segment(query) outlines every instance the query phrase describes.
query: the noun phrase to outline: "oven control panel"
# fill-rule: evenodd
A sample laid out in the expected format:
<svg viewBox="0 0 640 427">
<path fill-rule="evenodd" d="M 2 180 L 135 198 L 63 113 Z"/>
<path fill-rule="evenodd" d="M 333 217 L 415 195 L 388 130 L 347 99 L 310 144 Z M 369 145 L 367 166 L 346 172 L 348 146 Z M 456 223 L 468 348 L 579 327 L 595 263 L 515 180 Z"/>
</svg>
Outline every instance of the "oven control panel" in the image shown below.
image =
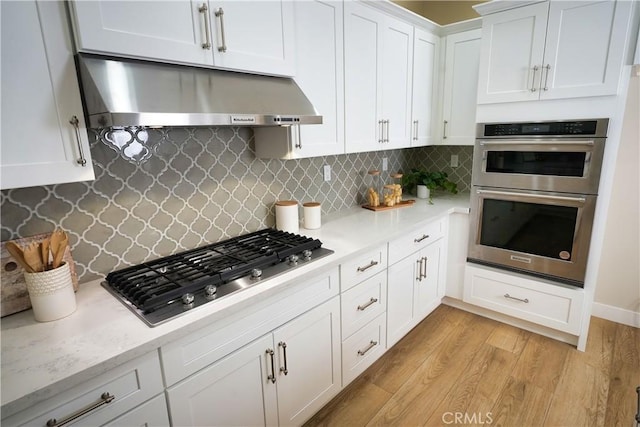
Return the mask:
<svg viewBox="0 0 640 427">
<path fill-rule="evenodd" d="M 487 123 L 478 125 L 478 137 L 510 137 L 553 136 L 605 136 L 608 123 L 608 119 L 595 119 L 593 120 L 565 121 L 541 122 L 501 123 Z"/>
</svg>

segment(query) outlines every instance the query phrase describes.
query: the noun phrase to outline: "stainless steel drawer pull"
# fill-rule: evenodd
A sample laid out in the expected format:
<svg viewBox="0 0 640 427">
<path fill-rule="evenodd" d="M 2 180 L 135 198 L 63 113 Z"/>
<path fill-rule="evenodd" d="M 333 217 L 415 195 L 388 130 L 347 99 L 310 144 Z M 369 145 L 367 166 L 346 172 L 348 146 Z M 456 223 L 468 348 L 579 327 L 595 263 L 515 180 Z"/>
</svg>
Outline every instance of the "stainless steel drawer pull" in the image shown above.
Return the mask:
<svg viewBox="0 0 640 427">
<path fill-rule="evenodd" d="M 448 121 L 446 120 L 444 120 L 443 129 L 443 139 L 447 139 L 447 127 Z"/>
<path fill-rule="evenodd" d="M 419 122 L 418 120 L 414 120 L 414 135 L 412 139 L 416 141 L 418 140 L 418 132 Z"/>
<path fill-rule="evenodd" d="M 368 265 L 364 267 L 358 267 L 357 270 L 359 272 L 363 272 L 369 269 L 370 268 L 375 266 L 379 264 L 377 261 L 374 261 L 372 260 L 369 265 Z"/>
<path fill-rule="evenodd" d="M 82 147 L 82 143 L 79 128 L 79 119 L 75 115 L 71 118 L 70 122 L 74 127 L 75 130 L 77 143 L 80 157 L 75 161 L 80 165 L 84 167 L 86 166 L 87 162 L 84 155 Z"/>
<path fill-rule="evenodd" d="M 270 357 L 271 359 L 271 374 L 268 375 L 267 379 L 274 383 L 276 382 L 275 371 L 274 351 L 275 350 L 269 349 L 267 349 L 266 352 Z"/>
<path fill-rule="evenodd" d="M 415 239 L 414 240 L 415 243 L 419 243 L 430 237 L 429 235 L 423 234 L 423 236 L 419 238 Z"/>
<path fill-rule="evenodd" d="M 215 16 L 219 18 L 220 22 L 221 45 L 219 46 L 218 47 L 218 51 L 223 53 L 227 51 L 227 47 L 225 37 L 224 22 L 223 15 L 224 17 L 224 12 L 222 8 L 221 7 L 216 10 L 215 15 Z"/>
<path fill-rule="evenodd" d="M 50 419 L 46 422 L 46 427 L 58 427 L 66 425 L 83 416 L 95 410 L 104 405 L 111 403 L 116 397 L 108 392 L 104 392 L 98 401 L 89 405 L 86 407 L 58 421 L 54 418 Z"/>
<path fill-rule="evenodd" d="M 368 302 L 363 305 L 356 306 L 358 311 L 363 311 L 370 306 L 378 302 L 378 299 L 372 297 Z"/>
<path fill-rule="evenodd" d="M 363 356 L 374 347 L 379 343 L 376 341 L 371 340 L 369 344 L 366 348 L 362 350 L 358 350 L 358 355 Z"/>
<path fill-rule="evenodd" d="M 280 367 L 280 371 L 286 375 L 288 374 L 287 363 L 287 359 L 286 348 L 287 346 L 285 342 L 279 342 L 278 346 L 282 348 L 283 349 L 283 353 L 284 367 Z"/>
<path fill-rule="evenodd" d="M 539 67 L 537 65 L 533 67 L 532 82 L 530 90 L 532 92 L 536 92 L 537 90 L 537 88 L 535 86 L 535 77 L 537 70 L 538 72 Z"/>
<path fill-rule="evenodd" d="M 205 43 L 202 43 L 201 47 L 206 50 L 211 50 L 211 42 L 210 27 L 208 9 L 207 3 L 203 3 L 197 10 L 204 15 L 205 36 L 206 38 Z"/>
<path fill-rule="evenodd" d="M 505 298 L 522 302 L 527 303 L 529 303 L 529 300 L 527 298 L 523 299 L 517 298 L 518 297 L 514 297 L 510 296 L 508 293 L 504 295 Z"/>
</svg>

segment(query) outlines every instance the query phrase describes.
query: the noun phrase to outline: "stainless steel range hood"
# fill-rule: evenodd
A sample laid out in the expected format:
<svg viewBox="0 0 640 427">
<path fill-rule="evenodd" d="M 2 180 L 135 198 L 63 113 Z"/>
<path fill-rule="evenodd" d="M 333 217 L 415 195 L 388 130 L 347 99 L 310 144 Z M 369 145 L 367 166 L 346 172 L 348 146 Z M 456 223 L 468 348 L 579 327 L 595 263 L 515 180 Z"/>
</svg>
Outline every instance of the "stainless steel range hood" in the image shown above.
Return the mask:
<svg viewBox="0 0 640 427">
<path fill-rule="evenodd" d="M 297 124 L 322 124 L 322 118 L 294 81 L 290 78 L 265 76 L 185 66 L 133 60 L 117 59 L 78 53 L 77 60 L 88 126 L 92 128 L 142 126 L 277 126 Z"/>
</svg>

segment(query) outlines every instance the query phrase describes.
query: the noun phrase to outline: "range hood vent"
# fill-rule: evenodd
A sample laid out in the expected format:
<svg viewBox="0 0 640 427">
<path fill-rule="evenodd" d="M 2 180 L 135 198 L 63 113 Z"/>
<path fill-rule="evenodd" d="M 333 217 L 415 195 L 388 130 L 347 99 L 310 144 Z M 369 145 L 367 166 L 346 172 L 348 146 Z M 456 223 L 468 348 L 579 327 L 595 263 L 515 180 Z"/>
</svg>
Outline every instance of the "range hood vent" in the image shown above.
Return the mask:
<svg viewBox="0 0 640 427">
<path fill-rule="evenodd" d="M 94 128 L 144 126 L 281 126 L 300 124 L 322 124 L 322 118 L 292 78 L 266 76 L 178 65 L 112 58 L 86 54 L 77 54 L 77 60 L 88 127 Z"/>
</svg>

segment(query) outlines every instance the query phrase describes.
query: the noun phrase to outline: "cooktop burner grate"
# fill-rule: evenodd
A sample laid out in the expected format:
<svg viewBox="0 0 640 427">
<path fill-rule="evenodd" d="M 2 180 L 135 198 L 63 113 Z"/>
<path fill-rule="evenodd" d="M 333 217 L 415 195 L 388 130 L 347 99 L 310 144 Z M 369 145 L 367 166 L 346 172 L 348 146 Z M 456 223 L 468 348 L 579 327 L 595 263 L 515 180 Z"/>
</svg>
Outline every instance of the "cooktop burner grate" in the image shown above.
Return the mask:
<svg viewBox="0 0 640 427">
<path fill-rule="evenodd" d="M 106 278 L 107 285 L 121 297 L 146 314 L 171 303 L 189 293 L 197 293 L 209 285 L 219 286 L 251 274 L 256 269 L 263 269 L 288 260 L 290 256 L 320 248 L 322 244 L 319 240 L 272 229 L 266 229 L 180 253 L 109 273 Z"/>
</svg>

